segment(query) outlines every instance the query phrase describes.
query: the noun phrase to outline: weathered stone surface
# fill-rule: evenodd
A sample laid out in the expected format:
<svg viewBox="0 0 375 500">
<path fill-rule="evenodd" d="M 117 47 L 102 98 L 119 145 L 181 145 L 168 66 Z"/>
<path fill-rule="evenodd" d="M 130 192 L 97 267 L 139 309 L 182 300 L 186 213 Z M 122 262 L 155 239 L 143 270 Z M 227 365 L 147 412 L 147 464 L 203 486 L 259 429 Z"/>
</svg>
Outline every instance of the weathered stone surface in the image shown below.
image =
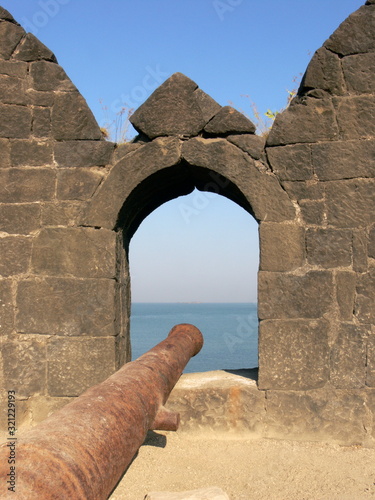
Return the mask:
<svg viewBox="0 0 375 500">
<path fill-rule="evenodd" d="M 6 335 L 12 333 L 13 329 L 14 321 L 14 306 L 13 302 L 12 283 L 10 280 L 0 280 L 0 308 L 1 312 L 0 331 L 0 336 Z"/>
<path fill-rule="evenodd" d="M 33 111 L 32 124 L 32 134 L 37 138 L 49 136 L 51 131 L 51 112 L 49 108 L 38 107 L 34 107 Z"/>
<path fill-rule="evenodd" d="M 249 154 L 255 159 L 260 159 L 264 152 L 265 145 L 265 141 L 264 137 L 258 136 L 254 134 L 239 134 L 237 135 L 230 135 L 226 137 L 228 141 L 237 146 L 245 152 Z"/>
<path fill-rule="evenodd" d="M 202 115 L 207 111 L 202 111 L 200 103 L 201 97 L 193 92 L 198 88 L 197 84 L 181 73 L 175 73 L 160 86 L 153 93 L 130 117 L 130 121 L 136 130 L 152 139 L 159 136 L 174 135 L 194 136 L 198 134 L 203 128 L 207 122 Z"/>
<path fill-rule="evenodd" d="M 260 319 L 316 318 L 319 318 L 329 311 L 333 299 L 333 282 L 331 273 L 327 271 L 311 271 L 301 276 L 282 273 L 260 271 L 258 275 L 258 314 Z"/>
<path fill-rule="evenodd" d="M 340 319 L 344 321 L 352 321 L 354 312 L 354 304 L 356 288 L 356 273 L 351 272 L 342 271 L 344 272 L 337 272 L 336 277 L 336 292 L 338 305 L 339 309 Z"/>
<path fill-rule="evenodd" d="M 113 280 L 105 279 L 91 279 L 48 278 L 42 279 L 21 281 L 18 286 L 17 297 L 17 305 L 18 311 L 16 319 L 16 329 L 22 333 L 33 333 L 55 335 L 77 336 L 81 335 L 100 336 L 114 335 L 114 296 L 115 284 Z"/>
<path fill-rule="evenodd" d="M 352 389 L 364 387 L 366 375 L 366 347 L 368 330 L 353 324 L 348 324 L 342 323 L 339 328 L 336 340 L 333 346 L 330 360 L 331 368 L 330 380 L 334 387 L 344 389 Z"/>
<path fill-rule="evenodd" d="M 0 19 L 13 22 L 13 23 L 18 24 L 13 17 L 7 10 L 2 7 L 0 7 Z"/>
<path fill-rule="evenodd" d="M 26 82 L 22 79 L 16 77 L 5 75 L 0 75 L 0 102 L 4 104 L 10 104 L 25 105 L 29 102 L 26 94 Z"/>
<path fill-rule="evenodd" d="M 55 412 L 73 400 L 73 398 L 65 397 L 54 397 L 39 395 L 29 398 L 29 408 L 31 420 L 34 424 L 40 422 L 44 420 L 50 416 Z"/>
<path fill-rule="evenodd" d="M 38 229 L 40 226 L 41 209 L 39 203 L 29 204 L 16 204 L 12 203 L 10 204 L 0 204 L 0 232 L 5 232 L 11 234 L 22 234 L 26 235 Z"/>
<path fill-rule="evenodd" d="M 22 27 L 11 22 L 0 22 L 0 58 L 6 59 L 10 59 L 13 52 L 19 43 L 21 39 L 26 33 Z"/>
<path fill-rule="evenodd" d="M 276 177 L 269 173 L 259 170 L 251 158 L 224 139 L 213 139 L 193 138 L 183 144 L 182 151 L 183 156 L 189 164 L 206 168 L 218 173 L 233 182 L 247 198 L 258 221 L 267 217 L 267 221 L 274 222 L 293 219 L 295 215 L 295 210 L 288 196 L 282 189 Z"/>
<path fill-rule="evenodd" d="M 114 278 L 116 269 L 116 236 L 114 232 L 103 229 L 99 230 L 88 228 L 48 228 L 41 231 L 34 241 L 31 262 L 33 273 L 51 276 L 66 276 L 96 278 Z"/>
<path fill-rule="evenodd" d="M 225 135 L 239 133 L 255 133 L 256 127 L 250 120 L 237 110 L 230 106 L 223 106 L 207 124 L 204 128 L 205 132 L 212 135 Z"/>
<path fill-rule="evenodd" d="M 328 390 L 321 389 L 307 392 L 267 391 L 267 437 L 276 438 L 306 440 L 328 440 L 347 445 L 364 443 L 366 432 L 363 424 L 366 414 L 363 394 L 358 390 Z"/>
<path fill-rule="evenodd" d="M 375 387 L 375 332 L 371 332 L 368 337 L 367 348 L 367 366 L 366 385 L 370 387 Z M 374 424 L 375 422 L 375 403 L 374 405 Z M 375 393 L 374 395 L 374 404 L 375 402 Z M 375 438 L 375 432 L 374 435 Z"/>
<path fill-rule="evenodd" d="M 10 141 L 7 139 L 0 139 L 0 168 L 9 168 L 10 166 Z"/>
<path fill-rule="evenodd" d="M 77 91 L 76 87 L 71 81 L 61 66 L 55 63 L 47 61 L 38 61 L 32 63 L 30 66 L 30 73 L 34 89 L 38 91 Z"/>
<path fill-rule="evenodd" d="M 3 372 L 5 387 L 9 390 L 15 390 L 18 397 L 29 397 L 31 394 L 44 392 L 46 383 L 46 347 L 43 341 L 32 339 L 25 339 L 17 338 L 17 340 L 4 340 L 0 346 L 3 368 Z"/>
<path fill-rule="evenodd" d="M 325 206 L 323 201 L 315 201 L 303 200 L 299 202 L 301 214 L 304 222 L 309 225 L 322 225 L 324 218 L 325 210 Z"/>
<path fill-rule="evenodd" d="M 1 257 L 0 264 L 0 275 L 4 277 L 25 273 L 28 271 L 31 253 L 31 239 L 21 236 L 7 236 L 0 239 L 0 253 Z"/>
<path fill-rule="evenodd" d="M 27 94 L 31 104 L 35 106 L 38 106 L 49 107 L 53 106 L 55 99 L 55 94 L 52 92 L 47 92 L 37 91 L 33 89 L 29 88 L 27 91 Z"/>
<path fill-rule="evenodd" d="M 81 168 L 71 169 L 63 169 L 57 173 L 57 198 L 61 200 L 86 200 L 90 199 L 99 185 L 103 178 L 103 176 L 98 172 Z"/>
<path fill-rule="evenodd" d="M 1 74 L 22 79 L 26 78 L 28 69 L 27 63 L 23 62 L 10 61 L 0 60 L 0 74 Z"/>
<path fill-rule="evenodd" d="M 375 225 L 370 231 L 369 235 L 368 252 L 369 257 L 375 259 Z"/>
<path fill-rule="evenodd" d="M 18 47 L 16 51 L 13 55 L 13 59 L 29 62 L 33 61 L 42 60 L 57 62 L 56 58 L 52 51 L 51 51 L 31 33 L 27 33 L 27 34 Z"/>
<path fill-rule="evenodd" d="M 53 148 L 52 144 L 44 141 L 26 140 L 16 140 L 11 142 L 11 165 L 16 167 L 21 166 L 42 166 L 51 165 L 53 162 Z"/>
<path fill-rule="evenodd" d="M 375 31 L 375 8 L 372 6 L 362 6 L 345 20 L 324 44 L 327 49 L 340 55 L 346 55 L 369 52 L 375 50 L 375 39 L 373 35 Z"/>
<path fill-rule="evenodd" d="M 332 229 L 325 229 L 308 229 L 306 233 L 306 242 L 307 260 L 310 265 L 318 265 L 324 268 L 345 267 L 352 265 L 352 231 L 348 230 Z"/>
<path fill-rule="evenodd" d="M 106 179 L 95 194 L 93 198 L 89 203 L 81 220 L 81 224 L 104 227 L 111 229 L 115 226 L 120 210 L 132 190 L 146 178 L 161 169 L 175 165 L 180 161 L 180 145 L 177 138 L 172 137 L 168 138 L 158 138 L 151 142 L 146 144 L 121 160 L 114 166 Z M 132 175 L 128 174 L 132 171 Z"/>
<path fill-rule="evenodd" d="M 267 145 L 274 146 L 286 144 L 305 143 L 310 143 L 337 139 L 339 130 L 337 126 L 334 108 L 330 99 L 318 99 L 307 97 L 300 103 L 292 105 L 282 113 L 278 114 L 269 135 L 267 139 Z"/>
<path fill-rule="evenodd" d="M 51 396 L 77 396 L 90 387 L 103 381 L 115 371 L 115 351 L 113 338 L 91 338 L 77 339 L 51 338 L 48 343 L 47 348 L 48 370 L 48 394 Z"/>
<path fill-rule="evenodd" d="M 367 245 L 368 241 L 366 232 L 365 230 L 353 231 L 353 269 L 358 272 L 366 272 L 368 268 L 367 249 Z"/>
<path fill-rule="evenodd" d="M 259 389 L 275 389 L 306 390 L 322 387 L 327 383 L 329 376 L 328 322 L 324 320 L 268 320 L 260 322 L 259 337 L 259 363 L 260 367 L 258 385 Z"/>
<path fill-rule="evenodd" d="M 92 113 L 83 97 L 77 92 L 66 92 L 62 93 L 57 93 L 55 97 L 55 102 L 52 111 L 52 133 L 55 139 L 60 140 L 99 140 L 102 136 L 100 129 Z"/>
<path fill-rule="evenodd" d="M 329 92 L 335 95 L 341 95 L 345 93 L 346 87 L 343 75 L 340 59 L 337 55 L 328 50 L 324 47 L 322 47 L 316 51 L 308 66 L 303 78 L 299 89 L 299 93 L 304 93 L 311 89 L 321 89 Z"/>
<path fill-rule="evenodd" d="M 354 141 L 342 141 L 312 145 L 312 160 L 314 172 L 320 180 L 327 180 L 344 179 L 360 177 L 375 177 L 375 163 L 372 158 L 375 158 L 375 140 L 361 141 L 356 140 Z"/>
<path fill-rule="evenodd" d="M 219 487 L 209 487 L 205 488 L 196 489 L 182 492 L 151 492 L 146 495 L 144 500 L 229 500 L 229 496 Z"/>
<path fill-rule="evenodd" d="M 282 182 L 283 187 L 289 194 L 293 199 L 300 200 L 324 200 L 324 186 L 320 183 L 314 180 L 315 181 L 301 182 Z"/>
<path fill-rule="evenodd" d="M 313 173 L 311 153 L 311 146 L 308 144 L 303 144 L 301 145 L 294 145 L 278 147 L 268 147 L 266 151 L 269 162 L 273 171 L 281 180 L 294 181 L 300 181 L 312 179 Z"/>
<path fill-rule="evenodd" d="M 337 114 L 337 120 L 341 138 L 346 140 L 357 139 L 372 139 L 375 135 L 375 121 L 373 117 L 375 116 L 375 96 L 371 95 L 367 95 L 363 96 L 353 96 L 340 98 L 336 98 Z"/>
<path fill-rule="evenodd" d="M 216 101 L 198 87 L 194 92 L 194 96 L 195 96 L 200 109 L 202 113 L 203 119 L 207 122 L 219 111 L 221 107 Z"/>
<path fill-rule="evenodd" d="M 263 222 L 260 226 L 260 270 L 265 271 L 291 271 L 303 265 L 305 258 L 305 248 L 304 229 L 296 225 L 271 223 Z M 277 247 L 277 252 L 274 251 Z"/>
<path fill-rule="evenodd" d="M 342 60 L 344 75 L 349 92 L 353 93 L 354 92 L 359 94 L 368 93 L 375 93 L 375 80 L 373 76 L 375 73 L 375 52 L 344 57 Z"/>
<path fill-rule="evenodd" d="M 0 137 L 11 138 L 26 138 L 30 136 L 31 128 L 31 110 L 24 106 L 0 104 L 0 116 L 3 118 L 0 122 Z"/>
<path fill-rule="evenodd" d="M 356 228 L 366 226 L 374 222 L 375 212 L 375 199 L 374 195 L 375 187 L 375 179 L 360 179 L 356 180 L 344 180 L 337 182 L 326 182 L 325 184 L 327 215 L 328 224 L 339 227 Z"/>
<path fill-rule="evenodd" d="M 375 320 L 375 268 L 372 268 L 368 273 L 359 276 L 357 282 L 357 294 L 356 298 L 355 311 L 356 315 L 360 322 L 370 324 L 374 324 Z"/>
<path fill-rule="evenodd" d="M 180 430 L 191 433 L 204 432 L 251 432 L 256 435 L 260 433 L 264 416 L 265 393 L 258 390 L 255 379 L 257 374 L 252 370 L 240 370 L 236 373 L 231 373 L 224 371 L 219 370 L 210 372 L 187 374 L 183 374 L 169 396 L 166 406 L 173 411 L 180 412 Z"/>
<path fill-rule="evenodd" d="M 83 202 L 78 201 L 57 201 L 55 202 L 41 203 L 41 221 L 43 226 L 61 226 L 68 227 L 77 225 L 78 219 L 82 211 Z"/>
<path fill-rule="evenodd" d="M 0 203 L 12 203 L 35 202 L 52 199 L 55 192 L 55 188 L 56 174 L 54 170 L 46 168 L 36 168 L 30 169 L 12 168 L 10 169 L 0 169 Z"/>
<path fill-rule="evenodd" d="M 127 143 L 117 144 L 115 148 L 114 153 L 113 162 L 116 163 L 122 159 L 127 155 L 143 146 L 144 144 L 145 143 L 137 142 L 129 142 Z"/>
<path fill-rule="evenodd" d="M 114 148 L 114 143 L 103 141 L 66 141 L 56 143 L 55 150 L 55 159 L 60 167 L 81 167 L 104 166 L 110 163 Z"/>
</svg>

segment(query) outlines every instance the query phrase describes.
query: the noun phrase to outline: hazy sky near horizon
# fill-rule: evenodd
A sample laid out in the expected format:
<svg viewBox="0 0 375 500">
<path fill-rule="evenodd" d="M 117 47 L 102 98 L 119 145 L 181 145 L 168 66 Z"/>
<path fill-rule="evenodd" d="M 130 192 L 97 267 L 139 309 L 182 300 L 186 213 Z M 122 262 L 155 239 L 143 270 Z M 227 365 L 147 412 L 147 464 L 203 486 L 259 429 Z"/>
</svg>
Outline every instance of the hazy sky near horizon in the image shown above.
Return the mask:
<svg viewBox="0 0 375 500">
<path fill-rule="evenodd" d="M 364 0 L 262 0 L 34 0 L 0 0 L 0 5 L 8 10 L 25 29 L 32 32 L 54 52 L 59 62 L 87 101 L 100 125 L 114 118 L 122 106 L 137 108 L 166 79 L 176 71 L 184 73 L 223 106 L 230 104 L 251 116 L 251 102 L 255 103 L 262 116 L 267 109 L 278 110 L 285 106 L 288 91 L 296 87 L 295 78 L 301 78 L 313 54 L 349 14 L 364 4 Z M 259 248 L 256 222 L 244 210 L 225 198 L 205 193 L 194 192 L 187 197 L 181 197 L 158 208 L 141 225 L 133 237 L 130 248 L 130 262 L 132 282 L 132 301 L 137 302 L 255 302 Z"/>
</svg>

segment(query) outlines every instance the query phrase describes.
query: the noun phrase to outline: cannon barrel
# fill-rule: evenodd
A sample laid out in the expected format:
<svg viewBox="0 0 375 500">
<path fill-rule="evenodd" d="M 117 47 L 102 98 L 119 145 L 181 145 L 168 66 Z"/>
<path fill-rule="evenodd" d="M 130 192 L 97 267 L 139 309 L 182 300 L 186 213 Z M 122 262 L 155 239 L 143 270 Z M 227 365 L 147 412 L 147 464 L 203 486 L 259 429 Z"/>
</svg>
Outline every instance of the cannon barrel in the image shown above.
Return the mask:
<svg viewBox="0 0 375 500">
<path fill-rule="evenodd" d="M 178 424 L 176 416 L 164 408 L 164 404 L 190 358 L 199 352 L 203 344 L 202 334 L 195 326 L 181 323 L 173 328 L 166 339 L 136 360 L 126 364 L 103 382 L 89 389 L 76 399 L 18 438 L 15 443 L 15 493 L 8 491 L 9 469 L 8 461 L 10 441 L 0 446 L 0 492 L 5 487 L 5 495 L 0 498 L 13 498 L 25 500 L 44 499 L 94 500 L 107 499 L 144 440 L 149 429 L 175 429 Z"/>
</svg>

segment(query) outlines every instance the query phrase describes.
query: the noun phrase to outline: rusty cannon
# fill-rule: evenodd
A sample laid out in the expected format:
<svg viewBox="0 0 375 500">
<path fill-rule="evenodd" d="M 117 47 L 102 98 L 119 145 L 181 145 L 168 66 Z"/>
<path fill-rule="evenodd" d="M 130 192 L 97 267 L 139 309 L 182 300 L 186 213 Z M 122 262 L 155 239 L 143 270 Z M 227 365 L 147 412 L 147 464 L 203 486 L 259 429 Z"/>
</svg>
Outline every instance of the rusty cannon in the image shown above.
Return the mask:
<svg viewBox="0 0 375 500">
<path fill-rule="evenodd" d="M 16 440 L 7 442 L 0 446 L 0 491 L 5 493 L 0 498 L 13 498 L 25 500 L 46 500 L 55 499 L 94 500 L 107 499 L 109 495 L 144 441 L 149 430 L 176 430 L 180 417 L 164 408 L 164 404 L 190 358 L 199 352 L 203 344 L 202 334 L 195 326 L 181 323 L 173 328 L 166 339 L 136 360 L 126 364 L 103 382 L 91 388 L 31 430 L 27 431 Z M 10 447 L 9 442 L 14 443 L 15 453 L 14 469 L 10 472 L 8 461 Z"/>
</svg>

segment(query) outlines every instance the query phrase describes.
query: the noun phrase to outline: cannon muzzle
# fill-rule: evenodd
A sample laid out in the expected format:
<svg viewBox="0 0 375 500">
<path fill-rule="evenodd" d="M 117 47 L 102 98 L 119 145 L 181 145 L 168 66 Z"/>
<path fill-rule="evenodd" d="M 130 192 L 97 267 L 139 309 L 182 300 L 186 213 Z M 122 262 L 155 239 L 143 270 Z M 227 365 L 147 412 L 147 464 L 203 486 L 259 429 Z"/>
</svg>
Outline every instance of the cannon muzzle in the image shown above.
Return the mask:
<svg viewBox="0 0 375 500">
<path fill-rule="evenodd" d="M 102 383 L 92 387 L 76 399 L 35 427 L 14 440 L 15 458 L 13 474 L 14 488 L 8 492 L 10 467 L 8 463 L 9 441 L 0 446 L 0 497 L 27 500 L 65 500 L 106 500 L 144 440 L 149 429 L 174 430 L 178 427 L 178 416 L 164 408 L 164 404 L 190 358 L 199 352 L 203 344 L 202 334 L 194 325 L 180 324 L 173 328 L 166 339 L 136 360 L 125 365 Z"/>
</svg>

